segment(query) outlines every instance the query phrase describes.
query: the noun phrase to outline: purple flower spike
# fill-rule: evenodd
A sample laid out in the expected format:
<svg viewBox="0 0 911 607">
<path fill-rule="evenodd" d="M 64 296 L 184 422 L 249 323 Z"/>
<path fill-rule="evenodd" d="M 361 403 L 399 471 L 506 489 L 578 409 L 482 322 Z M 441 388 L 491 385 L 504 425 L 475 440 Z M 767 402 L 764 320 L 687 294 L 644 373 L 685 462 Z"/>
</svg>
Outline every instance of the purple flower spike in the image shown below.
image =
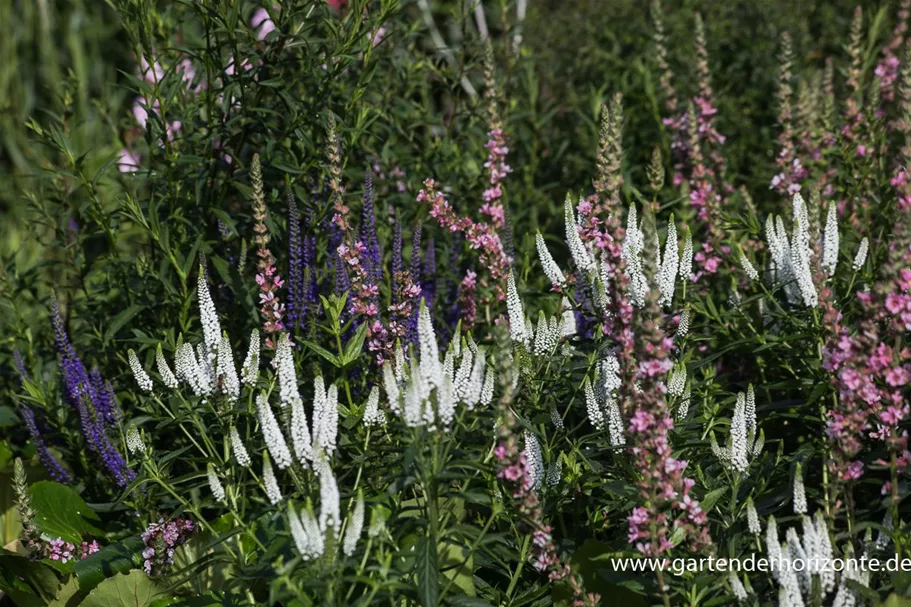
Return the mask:
<svg viewBox="0 0 911 607">
<path fill-rule="evenodd" d="M 135 473 L 127 468 L 125 460 L 109 440 L 106 425 L 117 426 L 120 417 L 110 384 L 105 382 L 99 373 L 95 372 L 90 376 L 71 343 L 65 329 L 56 299 L 52 303 L 52 319 L 60 357 L 59 362 L 68 402 L 77 410 L 83 435 L 91 450 L 100 457 L 107 471 L 117 482 L 118 486 L 123 487 L 135 477 Z"/>
<path fill-rule="evenodd" d="M 432 308 L 436 293 L 436 277 L 435 244 L 433 239 L 430 239 L 427 244 L 424 259 L 424 265 L 421 278 L 421 296 L 427 303 L 428 309 Z"/>
<path fill-rule="evenodd" d="M 35 446 L 40 460 L 47 471 L 55 481 L 65 484 L 71 483 L 72 479 L 70 475 L 63 467 L 57 459 L 51 454 L 41 433 L 35 418 L 34 412 L 29 407 L 21 407 L 20 414 L 31 436 L 32 442 Z"/>
<path fill-rule="evenodd" d="M 372 174 L 368 168 L 365 177 L 364 196 L 363 200 L 362 217 L 359 236 L 360 240 L 367 249 L 363 259 L 367 273 L 368 282 L 375 285 L 380 283 L 381 276 L 382 258 L 377 236 L 375 210 L 373 198 L 373 189 Z"/>
<path fill-rule="evenodd" d="M 302 329 L 305 321 L 307 303 L 305 296 L 304 276 L 305 272 L 305 252 L 301 234 L 300 215 L 294 194 L 289 191 L 288 195 L 289 213 L 289 257 L 288 300 L 286 318 L 288 327 Z"/>
</svg>

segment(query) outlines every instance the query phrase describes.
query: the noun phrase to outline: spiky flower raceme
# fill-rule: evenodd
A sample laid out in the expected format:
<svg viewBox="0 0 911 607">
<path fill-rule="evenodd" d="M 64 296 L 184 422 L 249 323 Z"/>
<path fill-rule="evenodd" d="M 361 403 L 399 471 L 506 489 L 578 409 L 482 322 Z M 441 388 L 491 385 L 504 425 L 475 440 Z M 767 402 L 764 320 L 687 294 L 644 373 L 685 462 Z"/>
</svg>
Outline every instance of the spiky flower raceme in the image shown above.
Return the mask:
<svg viewBox="0 0 911 607">
<path fill-rule="evenodd" d="M 528 466 L 528 473 L 534 490 L 538 490 L 543 482 L 546 471 L 544 465 L 543 455 L 540 441 L 534 433 L 526 431 L 524 434 L 525 446 L 523 453 Z"/>
<path fill-rule="evenodd" d="M 510 335 L 515 342 L 520 343 L 527 344 L 530 338 L 526 330 L 526 320 L 523 306 L 516 287 L 514 273 L 510 272 L 507 283 L 507 307 L 509 319 Z"/>
<path fill-rule="evenodd" d="M 152 380 L 142 366 L 134 350 L 129 348 L 128 355 L 128 361 L 135 379 L 141 390 L 145 392 L 149 392 L 152 390 L 153 386 Z"/>
<path fill-rule="evenodd" d="M 273 413 L 267 397 L 264 393 L 257 396 L 256 401 L 258 416 L 262 430 L 265 444 L 269 452 L 279 469 L 284 469 L 290 466 L 292 462 L 292 458 L 278 423 Z"/>
<path fill-rule="evenodd" d="M 260 337 L 258 329 L 253 329 L 251 333 L 249 345 L 246 357 L 242 367 L 241 377 L 243 384 L 254 387 L 258 379 L 260 348 Z"/>
<path fill-rule="evenodd" d="M 663 261 L 659 270 L 658 285 L 661 296 L 659 302 L 661 305 L 670 306 L 673 300 L 679 267 L 679 246 L 677 240 L 677 234 L 673 216 L 672 214 L 668 226 Z"/>
<path fill-rule="evenodd" d="M 210 489 L 215 500 L 219 502 L 224 502 L 226 497 L 225 490 L 213 466 L 210 463 L 207 468 L 207 478 Z"/>
<path fill-rule="evenodd" d="M 314 382 L 315 395 L 314 400 L 313 427 L 313 440 L 317 449 L 324 451 L 328 456 L 335 452 L 336 446 L 339 416 L 338 409 L 338 395 L 337 386 L 333 384 L 323 391 L 324 382 L 319 375 Z"/>
<path fill-rule="evenodd" d="M 346 526 L 342 549 L 344 554 L 349 557 L 354 555 L 359 540 L 363 530 L 365 511 L 365 506 L 362 493 L 359 492 L 355 500 Z"/>
<path fill-rule="evenodd" d="M 251 463 L 251 459 L 235 426 L 232 425 L 229 430 L 229 437 L 231 445 L 231 450 L 235 459 L 240 466 L 249 467 Z"/>
<path fill-rule="evenodd" d="M 827 276 L 832 276 L 835 271 L 838 259 L 839 243 L 839 236 L 837 220 L 837 206 L 833 203 L 829 205 L 824 232 L 822 267 L 826 272 Z"/>
<path fill-rule="evenodd" d="M 859 271 L 864 266 L 869 248 L 869 241 L 867 237 L 864 237 L 859 244 L 852 266 L 855 271 Z"/>
<path fill-rule="evenodd" d="M 100 372 L 89 373 L 70 341 L 64 326 L 56 298 L 52 302 L 52 317 L 59 356 L 59 364 L 68 403 L 77 411 L 83 436 L 89 448 L 101 461 L 106 471 L 120 487 L 124 487 L 135 478 L 135 473 L 127 467 L 125 459 L 112 443 L 108 433 L 112 427 L 119 427 L 121 417 L 116 405 L 111 386 L 102 379 Z"/>
<path fill-rule="evenodd" d="M 208 287 L 206 272 L 204 266 L 200 265 L 197 284 L 197 294 L 204 339 L 206 359 L 209 365 L 214 366 L 218 349 L 222 336 L 222 332 L 216 309 Z"/>
<path fill-rule="evenodd" d="M 184 343 L 178 347 L 175 357 L 175 374 L 178 379 L 187 383 L 196 396 L 206 396 L 211 394 L 213 386 L 209 380 L 209 376 L 199 364 L 196 354 L 192 345 L 188 343 Z"/>
<path fill-rule="evenodd" d="M 217 354 L 217 370 L 216 368 L 217 381 L 221 392 L 227 396 L 231 400 L 236 401 L 240 396 L 240 383 L 237 374 L 230 342 L 226 333 L 222 335 Z"/>
<path fill-rule="evenodd" d="M 596 267 L 593 259 L 580 236 L 571 197 L 568 193 L 564 205 L 566 240 L 568 246 L 573 260 L 579 271 L 585 273 L 593 271 Z"/>
<path fill-rule="evenodd" d="M 741 250 L 739 253 L 739 258 L 741 266 L 749 279 L 754 281 L 759 279 L 759 274 L 751 262 Z"/>
<path fill-rule="evenodd" d="M 161 344 L 158 344 L 156 351 L 156 365 L 163 384 L 170 389 L 174 389 L 178 388 L 179 384 L 178 380 L 168 365 L 163 353 Z"/>
<path fill-rule="evenodd" d="M 19 413 L 29 432 L 32 444 L 35 448 L 42 464 L 54 480 L 63 484 L 68 484 L 73 481 L 70 474 L 50 451 L 47 445 L 45 438 L 40 429 L 32 409 L 25 406 L 19 407 Z"/>
<path fill-rule="evenodd" d="M 259 301 L 261 314 L 264 320 L 263 331 L 266 336 L 266 347 L 274 347 L 272 335 L 283 330 L 284 305 L 278 296 L 278 291 L 284 284 L 275 266 L 275 260 L 268 247 L 270 239 L 269 229 L 266 222 L 267 212 L 263 180 L 259 154 L 254 154 L 251 164 L 250 175 L 252 189 L 254 228 L 254 242 L 257 247 L 257 273 L 255 278 L 260 291 Z"/>
<path fill-rule="evenodd" d="M 807 502 L 801 464 L 799 462 L 796 467 L 793 485 L 793 506 L 795 514 L 807 514 Z"/>
<path fill-rule="evenodd" d="M 132 455 L 143 455 L 145 452 L 145 445 L 136 426 L 134 425 L 130 425 L 126 434 L 126 442 L 128 451 Z"/>
<path fill-rule="evenodd" d="M 755 407 L 755 397 L 752 385 L 750 385 L 747 393 L 738 393 L 730 428 L 730 434 L 727 447 L 720 447 L 715 441 L 714 434 L 711 438 L 711 447 L 714 454 L 725 466 L 741 474 L 746 472 L 752 460 L 760 455 L 764 442 L 764 435 L 757 427 Z"/>
<path fill-rule="evenodd" d="M 301 556 L 305 560 L 312 560 L 322 556 L 325 549 L 325 536 L 312 512 L 307 508 L 303 508 L 296 512 L 292 506 L 288 513 L 289 528 L 296 547 Z"/>
<path fill-rule="evenodd" d="M 747 525 L 749 532 L 757 535 L 761 533 L 761 527 L 757 511 L 751 496 L 747 501 L 746 506 Z"/>
<path fill-rule="evenodd" d="M 279 487 L 278 482 L 271 464 L 268 453 L 265 453 L 263 461 L 263 486 L 268 499 L 273 506 L 277 505 L 282 499 L 282 494 Z"/>
<path fill-rule="evenodd" d="M 536 245 L 539 257 L 545 274 L 551 282 L 553 290 L 559 290 L 565 285 L 566 281 L 562 271 L 558 265 L 554 260 L 548 249 L 543 237 L 539 231 L 536 235 Z"/>
<path fill-rule="evenodd" d="M 376 426 L 385 424 L 386 419 L 385 414 L 379 407 L 379 390 L 377 386 L 373 386 L 368 396 L 363 415 L 363 423 L 368 426 Z"/>
</svg>

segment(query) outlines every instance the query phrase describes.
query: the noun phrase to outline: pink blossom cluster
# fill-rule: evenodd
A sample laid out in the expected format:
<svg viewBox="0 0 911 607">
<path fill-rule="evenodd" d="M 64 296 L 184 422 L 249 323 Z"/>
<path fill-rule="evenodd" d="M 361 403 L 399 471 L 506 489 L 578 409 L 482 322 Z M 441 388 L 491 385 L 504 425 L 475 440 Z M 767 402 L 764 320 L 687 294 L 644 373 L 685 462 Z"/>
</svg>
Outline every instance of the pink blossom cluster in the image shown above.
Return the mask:
<svg viewBox="0 0 911 607">
<path fill-rule="evenodd" d="M 903 46 L 908 26 L 908 20 L 911 15 L 911 0 L 902 0 L 896 15 L 896 21 L 890 41 L 882 49 L 882 56 L 874 71 L 875 76 L 879 79 L 881 100 L 887 102 L 892 101 L 895 96 L 895 85 L 899 78 L 901 62 L 896 53 Z"/>
<path fill-rule="evenodd" d="M 341 244 L 338 249 L 339 256 L 344 260 L 351 282 L 351 296 L 349 300 L 349 309 L 352 314 L 364 315 L 367 326 L 366 339 L 368 350 L 375 355 L 378 364 L 382 364 L 391 354 L 396 341 L 404 338 L 407 334 L 409 322 L 421 292 L 419 285 L 414 282 L 409 271 L 399 271 L 395 277 L 395 285 L 399 292 L 395 294 L 387 310 L 390 318 L 388 328 L 381 320 L 378 307 L 379 287 L 372 283 L 361 259 L 366 253 L 366 246 L 359 240 L 352 245 Z"/>
<path fill-rule="evenodd" d="M 379 313 L 377 301 L 379 294 L 379 287 L 372 283 L 361 259 L 368 249 L 361 240 L 357 240 L 351 245 L 341 244 L 337 251 L 347 268 L 347 273 L 351 281 L 351 287 L 352 295 L 349 303 L 350 311 L 354 314 L 358 314 L 366 316 L 368 320 L 377 317 Z"/>
<path fill-rule="evenodd" d="M 709 98 L 697 97 L 689 110 L 674 118 L 666 118 L 662 121 L 673 132 L 671 145 L 674 162 L 673 184 L 678 186 L 687 183 L 690 203 L 697 213 L 697 217 L 705 226 L 709 235 L 709 243 L 714 247 L 719 246 L 723 238 L 719 219 L 724 200 L 733 188 L 723 180 L 724 163 L 721 151 L 725 138 L 714 126 L 714 117 L 718 112 Z M 703 260 L 696 259 L 697 263 L 702 263 L 711 257 L 707 257 Z M 704 266 L 706 273 L 714 273 Z"/>
<path fill-rule="evenodd" d="M 284 330 L 283 319 L 285 307 L 278 296 L 277 292 L 284 284 L 275 265 L 275 259 L 268 247 L 270 239 L 269 231 L 265 221 L 266 217 L 266 208 L 265 203 L 260 192 L 259 199 L 254 201 L 253 215 L 255 220 L 253 241 L 257 246 L 257 272 L 255 279 L 260 291 L 259 296 L 260 311 L 264 320 L 263 331 L 266 337 L 265 342 L 268 348 L 274 347 L 273 336 Z"/>
<path fill-rule="evenodd" d="M 855 459 L 863 447 L 863 439 L 867 434 L 885 443 L 893 457 L 897 471 L 906 468 L 911 460 L 907 448 L 908 434 L 899 427 L 911 412 L 901 390 L 911 382 L 911 348 L 898 346 L 895 338 L 911 330 L 911 271 L 907 268 L 911 257 L 910 240 L 904 232 L 906 219 L 903 214 L 897 232 L 897 242 L 893 244 L 881 278 L 872 291 L 859 291 L 857 297 L 863 313 L 851 332 L 839 324 L 841 317 L 836 311 L 827 312 L 825 324 L 837 327 L 837 331 L 824 351 L 824 367 L 833 374 L 833 381 L 838 389 L 838 401 L 830 411 L 827 430 L 835 455 L 833 469 L 841 481 L 855 481 L 863 475 L 863 464 Z"/>
<path fill-rule="evenodd" d="M 665 395 L 667 390 L 664 381 L 673 364 L 670 354 L 673 344 L 672 338 L 664 334 L 659 324 L 662 314 L 654 293 L 647 299 L 647 306 L 635 316 L 636 354 L 638 361 L 632 383 L 624 384 L 620 396 L 623 407 L 629 416 L 628 434 L 631 438 L 632 463 L 639 477 L 636 483 L 641 503 L 628 517 L 629 527 L 628 540 L 645 556 L 657 556 L 670 549 L 671 519 L 674 515 L 673 527 L 682 530 L 690 550 L 697 551 L 712 543 L 707 526 L 708 518 L 699 503 L 690 493 L 696 481 L 683 475 L 688 463 L 673 457 L 669 435 L 674 426 Z"/>
<path fill-rule="evenodd" d="M 501 182 L 512 170 L 505 160 L 509 152 L 502 129 L 497 127 L 490 130 L 488 134 L 489 139 L 485 146 L 488 151 L 488 158 L 484 165 L 488 172 L 489 188 L 483 192 L 484 203 L 479 212 L 491 218 L 491 222 L 496 229 L 502 229 L 505 224 L 505 214 L 503 206 L 500 201 L 503 196 Z"/>
<path fill-rule="evenodd" d="M 477 317 L 477 301 L 476 297 L 477 285 L 477 274 L 471 270 L 467 270 L 465 275 L 461 281 L 459 286 L 458 297 L 458 303 L 463 329 L 467 331 L 473 327 Z"/>
<path fill-rule="evenodd" d="M 609 212 L 609 201 L 603 199 L 596 194 L 586 198 L 580 198 L 576 208 L 579 223 L 578 231 L 583 242 L 598 249 L 607 251 L 611 259 L 619 259 L 622 251 L 621 244 L 625 231 L 620 220 L 619 209 Z"/>
<path fill-rule="evenodd" d="M 58 538 L 46 542 L 42 542 L 37 546 L 30 546 L 32 553 L 48 559 L 62 563 L 66 563 L 74 559 L 83 560 L 87 559 L 90 555 L 94 554 L 100 550 L 98 543 L 94 539 L 90 542 L 86 541 L 82 541 L 79 547 L 58 537 Z"/>
<path fill-rule="evenodd" d="M 463 232 L 472 249 L 479 251 L 480 265 L 487 269 L 493 282 L 492 286 L 482 279 L 481 286 L 491 287 L 497 300 L 504 299 L 504 286 L 510 270 L 510 261 L 505 252 L 499 236 L 491 225 L 484 222 L 476 222 L 468 217 L 461 217 L 456 214 L 442 193 L 438 191 L 434 179 L 427 179 L 417 197 L 417 202 L 428 202 L 431 206 L 430 214 L 441 227 L 451 232 Z"/>
<path fill-rule="evenodd" d="M 512 431 L 515 419 L 512 413 L 507 413 L 507 421 L 499 428 L 500 440 L 494 451 L 499 467 L 497 477 L 505 481 L 512 489 L 513 502 L 521 517 L 522 523 L 531 534 L 532 540 L 532 555 L 534 567 L 539 571 L 547 572 L 550 581 L 566 581 L 573 593 L 573 607 L 582 607 L 598 605 L 600 595 L 585 592 L 581 578 L 573 573 L 569 565 L 562 562 L 553 539 L 551 527 L 544 522 L 544 513 L 542 504 L 534 488 L 534 481 L 524 452 L 519 451 L 515 436 Z"/>
<path fill-rule="evenodd" d="M 403 193 L 407 191 L 408 187 L 405 181 L 407 175 L 406 171 L 399 166 L 395 166 L 386 174 L 379 158 L 373 160 L 372 171 L 374 178 L 374 186 L 381 184 L 379 189 L 380 193 L 388 193 L 390 189 L 386 184 L 390 182 L 394 182 L 395 191 L 399 193 Z"/>
<path fill-rule="evenodd" d="M 704 275 L 709 275 L 717 273 L 722 261 L 719 253 L 711 243 L 707 242 L 703 242 L 695 253 L 693 258 L 699 268 L 693 275 L 693 279 L 697 281 Z M 726 255 L 730 254 L 731 250 L 728 245 L 721 245 L 720 252 Z"/>
<path fill-rule="evenodd" d="M 251 18 L 251 26 L 256 33 L 257 39 L 261 41 L 266 39 L 271 32 L 275 31 L 276 27 L 267 10 L 263 7 L 259 7 L 254 12 Z"/>
<path fill-rule="evenodd" d="M 182 517 L 166 522 L 160 518 L 158 523 L 151 523 L 141 536 L 145 546 L 142 555 L 144 562 L 143 568 L 148 576 L 165 574 L 173 563 L 176 549 L 188 541 L 198 530 L 196 523 L 191 520 Z"/>
</svg>

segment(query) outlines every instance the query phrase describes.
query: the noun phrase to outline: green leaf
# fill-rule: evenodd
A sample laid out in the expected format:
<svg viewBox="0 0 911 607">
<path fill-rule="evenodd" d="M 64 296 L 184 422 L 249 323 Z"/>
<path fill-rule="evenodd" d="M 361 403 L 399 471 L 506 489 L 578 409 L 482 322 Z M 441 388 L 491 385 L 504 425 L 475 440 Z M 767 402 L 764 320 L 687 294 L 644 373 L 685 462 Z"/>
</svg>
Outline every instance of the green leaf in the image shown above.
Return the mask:
<svg viewBox="0 0 911 607">
<path fill-rule="evenodd" d="M 4 550 L 0 550 L 0 590 L 11 598 L 14 604 L 21 607 L 44 606 L 56 597 L 59 584 L 58 578 L 53 569 L 44 564 Z"/>
<path fill-rule="evenodd" d="M 884 607 L 911 607 L 911 599 L 903 597 L 893 593 L 887 599 L 882 605 Z"/>
<path fill-rule="evenodd" d="M 436 545 L 430 539 L 425 537 L 420 543 L 417 555 L 417 571 L 418 595 L 419 603 L 425 607 L 431 607 L 438 604 L 439 596 L 439 587 Z"/>
<path fill-rule="evenodd" d="M 163 593 L 159 587 L 143 572 L 139 570 L 134 570 L 127 574 L 121 574 L 105 580 L 89 593 L 82 605 L 84 607 L 149 607 L 156 598 L 160 598 Z"/>
<path fill-rule="evenodd" d="M 355 335 L 347 342 L 345 349 L 342 364 L 347 365 L 357 360 L 362 350 L 366 335 L 367 325 L 366 323 L 362 323 L 357 329 Z"/>
<path fill-rule="evenodd" d="M 721 487 L 723 488 L 716 489 L 706 494 L 701 503 L 703 509 L 706 513 L 710 512 L 720 497 L 730 490 L 726 487 Z"/>
<path fill-rule="evenodd" d="M 0 441 L 0 471 L 4 470 L 13 457 L 13 452 L 9 447 L 7 441 L 3 440 L 5 441 Z"/>
<path fill-rule="evenodd" d="M 57 591 L 56 598 L 48 604 L 48 607 L 75 607 L 80 604 L 85 595 L 85 591 L 81 590 L 75 576 L 68 576 L 65 584 L 61 584 Z"/>
<path fill-rule="evenodd" d="M 120 542 L 107 546 L 84 560 L 77 562 L 75 566 L 75 576 L 78 581 L 80 589 L 85 591 L 93 589 L 106 579 L 118 574 L 127 572 L 139 563 L 139 555 L 144 546 L 142 539 L 138 535 L 124 539 Z"/>
<path fill-rule="evenodd" d="M 14 426 L 20 423 L 20 421 L 14 410 L 8 406 L 0 406 L 0 427 Z"/>
<path fill-rule="evenodd" d="M 336 367 L 340 367 L 338 358 L 330 352 L 313 342 L 307 341 L 303 341 L 302 344 L 311 349 L 311 350 L 325 359 Z"/>
<path fill-rule="evenodd" d="M 69 487 L 52 481 L 40 481 L 31 486 L 31 505 L 36 512 L 35 523 L 41 531 L 52 538 L 58 537 L 75 544 L 81 543 L 83 534 L 101 534 L 100 530 L 94 523 L 100 520 L 96 513 L 92 511 L 78 493 Z"/>
<path fill-rule="evenodd" d="M 108 327 L 105 332 L 103 337 L 104 343 L 109 343 L 121 328 L 141 311 L 144 309 L 144 306 L 137 304 L 133 304 L 120 312 L 108 323 Z"/>
</svg>

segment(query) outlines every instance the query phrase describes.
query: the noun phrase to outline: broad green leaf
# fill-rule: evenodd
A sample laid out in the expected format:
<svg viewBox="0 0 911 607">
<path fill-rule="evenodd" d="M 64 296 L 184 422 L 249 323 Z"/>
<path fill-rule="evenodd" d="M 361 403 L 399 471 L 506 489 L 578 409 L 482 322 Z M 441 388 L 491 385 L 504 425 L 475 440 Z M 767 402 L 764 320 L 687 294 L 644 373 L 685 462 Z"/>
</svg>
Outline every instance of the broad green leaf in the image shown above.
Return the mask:
<svg viewBox="0 0 911 607">
<path fill-rule="evenodd" d="M 105 343 L 110 342 L 120 329 L 141 311 L 144 309 L 144 306 L 137 304 L 133 304 L 120 312 L 109 321 L 103 337 Z"/>
<path fill-rule="evenodd" d="M 15 426 L 21 422 L 12 407 L 6 406 L 0 406 L 0 427 Z"/>
<path fill-rule="evenodd" d="M 85 595 L 85 591 L 80 589 L 78 582 L 75 576 L 67 576 L 65 583 L 61 584 L 57 591 L 56 598 L 48 604 L 48 607 L 75 607 L 80 604 Z"/>
<path fill-rule="evenodd" d="M 366 323 L 362 323 L 357 329 L 356 334 L 347 342 L 344 353 L 343 365 L 347 365 L 357 360 L 362 350 L 366 335 L 367 325 Z"/>
<path fill-rule="evenodd" d="M 22 607 L 45 606 L 56 597 L 59 584 L 57 575 L 54 570 L 41 562 L 32 560 L 23 556 L 0 549 L 0 590 L 11 598 L 14 604 Z"/>
<path fill-rule="evenodd" d="M 430 539 L 425 537 L 420 541 L 417 557 L 417 581 L 418 599 L 420 604 L 425 607 L 432 607 L 438 604 L 439 594 L 437 547 Z"/>
<path fill-rule="evenodd" d="M 112 545 L 106 546 L 96 553 L 75 564 L 75 576 L 78 581 L 80 589 L 84 591 L 90 590 L 98 585 L 104 580 L 120 573 L 126 573 L 135 566 L 140 564 L 140 556 L 144 544 L 139 536 L 132 536 Z"/>
<path fill-rule="evenodd" d="M 100 521 L 96 513 L 90 509 L 78 493 L 69 487 L 52 481 L 40 481 L 31 486 L 31 505 L 36 512 L 35 523 L 42 532 L 52 538 L 58 537 L 75 544 L 81 543 L 83 534 L 97 534 L 102 533 L 94 523 Z"/>
<path fill-rule="evenodd" d="M 81 605 L 85 607 L 149 607 L 158 598 L 162 598 L 163 592 L 143 571 L 134 570 L 126 574 L 120 574 L 105 580 L 92 590 Z"/>
<path fill-rule="evenodd" d="M 307 341 L 303 341 L 303 345 L 311 349 L 311 350 L 325 359 L 336 367 L 340 367 L 338 357 L 314 342 Z"/>
<path fill-rule="evenodd" d="M 720 497 L 730 490 L 727 486 L 722 488 L 716 489 L 706 494 L 701 503 L 703 509 L 706 513 L 710 512 Z"/>
</svg>

